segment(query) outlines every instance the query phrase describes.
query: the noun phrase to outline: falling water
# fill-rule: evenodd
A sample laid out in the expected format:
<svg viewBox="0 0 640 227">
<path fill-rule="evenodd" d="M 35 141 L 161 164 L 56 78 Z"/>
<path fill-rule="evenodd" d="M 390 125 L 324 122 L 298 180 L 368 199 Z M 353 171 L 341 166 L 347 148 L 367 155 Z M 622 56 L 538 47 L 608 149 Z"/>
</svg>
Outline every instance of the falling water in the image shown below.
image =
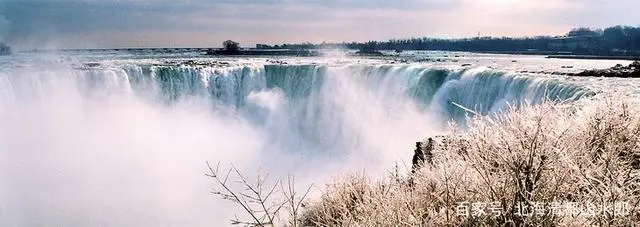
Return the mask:
<svg viewBox="0 0 640 227">
<path fill-rule="evenodd" d="M 578 86 L 542 78 L 529 77 L 485 68 L 445 68 L 416 65 L 351 64 L 347 65 L 191 65 L 107 64 L 95 66 L 35 66 L 0 69 L 0 212 L 0 226 L 207 226 L 225 223 L 230 214 L 226 205 L 208 195 L 209 183 L 204 176 L 206 160 L 232 163 L 249 172 L 262 168 L 275 174 L 294 173 L 309 182 L 322 181 L 339 172 L 366 168 L 375 172 L 389 167 L 393 161 L 401 161 L 409 159 L 413 142 L 421 137 L 443 131 L 449 120 L 463 123 L 469 109 L 480 114 L 497 113 L 508 105 L 540 102 L 547 99 L 557 101 L 574 100 L 593 93 Z"/>
</svg>

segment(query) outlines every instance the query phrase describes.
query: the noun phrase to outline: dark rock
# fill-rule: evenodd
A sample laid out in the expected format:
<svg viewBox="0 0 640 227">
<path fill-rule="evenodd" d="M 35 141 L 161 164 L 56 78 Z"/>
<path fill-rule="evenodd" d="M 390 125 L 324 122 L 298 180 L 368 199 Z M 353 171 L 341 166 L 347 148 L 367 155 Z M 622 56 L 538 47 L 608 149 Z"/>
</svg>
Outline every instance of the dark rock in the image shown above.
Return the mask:
<svg viewBox="0 0 640 227">
<path fill-rule="evenodd" d="M 433 157 L 434 141 L 432 138 L 428 138 L 427 143 L 424 149 L 425 163 L 430 165 L 433 166 Z"/>
<path fill-rule="evenodd" d="M 269 59 L 268 58 L 267 63 L 274 64 L 283 65 L 288 63 L 286 62 L 281 60 L 277 60 Z"/>
<path fill-rule="evenodd" d="M 423 166 L 424 166 L 425 160 L 425 155 L 423 151 L 423 143 L 421 142 L 416 142 L 416 149 L 414 150 L 414 154 L 412 160 L 412 173 L 414 173 Z"/>
<path fill-rule="evenodd" d="M 419 169 L 423 167 L 427 164 L 430 166 L 433 166 L 433 153 L 435 142 L 433 138 L 429 138 L 424 142 L 416 142 L 416 147 L 414 151 L 414 155 L 412 159 L 412 173 L 414 173 Z"/>
<path fill-rule="evenodd" d="M 590 77 L 608 77 L 631 78 L 640 78 L 640 62 L 636 61 L 628 66 L 624 66 L 619 64 L 609 69 L 599 70 L 588 70 L 575 74 L 575 76 Z"/>
<path fill-rule="evenodd" d="M 379 51 L 373 50 L 368 51 L 362 50 L 359 51 L 354 54 L 358 56 L 385 56 L 385 54 Z"/>
<path fill-rule="evenodd" d="M 4 43 L 0 42 L 0 56 L 5 55 L 11 55 L 12 53 L 11 48 L 7 45 Z"/>
</svg>

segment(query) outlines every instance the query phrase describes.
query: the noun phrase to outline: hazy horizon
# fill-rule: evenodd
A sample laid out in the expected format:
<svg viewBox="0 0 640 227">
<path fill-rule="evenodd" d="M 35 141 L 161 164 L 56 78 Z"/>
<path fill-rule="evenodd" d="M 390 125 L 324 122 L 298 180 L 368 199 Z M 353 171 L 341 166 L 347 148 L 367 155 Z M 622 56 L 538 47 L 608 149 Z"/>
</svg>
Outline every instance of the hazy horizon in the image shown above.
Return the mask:
<svg viewBox="0 0 640 227">
<path fill-rule="evenodd" d="M 542 2 L 531 0 L 412 0 L 385 1 L 343 0 L 318 1 L 314 0 L 236 0 L 207 1 L 203 0 L 118 0 L 110 2 L 91 0 L 0 0 L 0 40 L 4 40 L 17 49 L 79 48 L 174 47 L 218 47 L 223 40 L 230 39 L 238 41 L 246 48 L 258 43 L 273 44 L 310 42 L 314 43 L 331 42 L 380 40 L 415 37 L 457 38 L 474 37 L 479 33 L 483 36 L 501 36 L 518 37 L 542 35 L 562 35 L 576 27 L 602 28 L 615 25 L 640 25 L 640 17 L 633 17 L 633 9 L 640 7 L 640 1 L 623 0 L 614 4 L 601 0 L 551 0 Z"/>
</svg>

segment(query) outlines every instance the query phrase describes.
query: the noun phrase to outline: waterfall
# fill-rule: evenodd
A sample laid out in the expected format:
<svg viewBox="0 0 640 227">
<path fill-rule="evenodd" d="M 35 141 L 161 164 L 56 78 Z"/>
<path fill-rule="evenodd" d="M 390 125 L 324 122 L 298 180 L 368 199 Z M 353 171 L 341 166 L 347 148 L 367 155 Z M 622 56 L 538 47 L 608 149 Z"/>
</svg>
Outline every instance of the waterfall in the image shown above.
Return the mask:
<svg viewBox="0 0 640 227">
<path fill-rule="evenodd" d="M 0 186 L 0 226 L 206 226 L 215 223 L 223 224 L 231 211 L 209 198 L 207 178 L 203 177 L 205 161 L 233 162 L 237 167 L 250 172 L 261 166 L 274 174 L 295 173 L 304 182 L 321 182 L 341 170 L 385 170 L 393 162 L 410 158 L 414 141 L 424 136 L 442 131 L 449 120 L 463 122 L 467 113 L 462 107 L 481 114 L 497 113 L 508 105 L 518 105 L 526 102 L 535 104 L 544 100 L 571 101 L 594 93 L 579 86 L 552 79 L 531 77 L 485 68 L 445 68 L 416 65 L 371 65 L 365 64 L 330 66 L 322 65 L 163 65 L 122 63 L 85 67 L 21 67 L 0 69 Z"/>
</svg>

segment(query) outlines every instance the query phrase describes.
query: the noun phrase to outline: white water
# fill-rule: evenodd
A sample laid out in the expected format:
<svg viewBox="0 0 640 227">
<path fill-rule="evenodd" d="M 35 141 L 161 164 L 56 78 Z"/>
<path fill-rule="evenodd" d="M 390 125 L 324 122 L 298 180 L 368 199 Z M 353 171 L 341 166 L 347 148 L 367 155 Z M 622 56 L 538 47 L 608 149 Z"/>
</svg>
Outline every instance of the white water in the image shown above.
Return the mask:
<svg viewBox="0 0 640 227">
<path fill-rule="evenodd" d="M 208 194 L 211 185 L 203 175 L 206 171 L 205 161 L 232 163 L 249 174 L 260 168 L 275 175 L 294 173 L 306 183 L 314 182 L 320 185 L 330 177 L 345 172 L 363 169 L 373 173 L 382 173 L 396 161 L 402 162 L 410 159 L 414 141 L 442 130 L 449 119 L 463 123 L 465 112 L 453 102 L 483 114 L 495 113 L 508 104 L 535 103 L 547 98 L 559 101 L 572 100 L 592 93 L 577 86 L 550 79 L 520 76 L 486 68 L 456 69 L 414 65 L 353 64 L 324 66 L 310 65 L 280 65 L 246 64 L 223 66 L 153 66 L 149 64 L 104 64 L 99 67 L 80 69 L 63 63 L 21 67 L 9 67 L 0 71 L 0 226 L 206 226 L 226 224 L 232 213 L 228 204 Z"/>
</svg>

